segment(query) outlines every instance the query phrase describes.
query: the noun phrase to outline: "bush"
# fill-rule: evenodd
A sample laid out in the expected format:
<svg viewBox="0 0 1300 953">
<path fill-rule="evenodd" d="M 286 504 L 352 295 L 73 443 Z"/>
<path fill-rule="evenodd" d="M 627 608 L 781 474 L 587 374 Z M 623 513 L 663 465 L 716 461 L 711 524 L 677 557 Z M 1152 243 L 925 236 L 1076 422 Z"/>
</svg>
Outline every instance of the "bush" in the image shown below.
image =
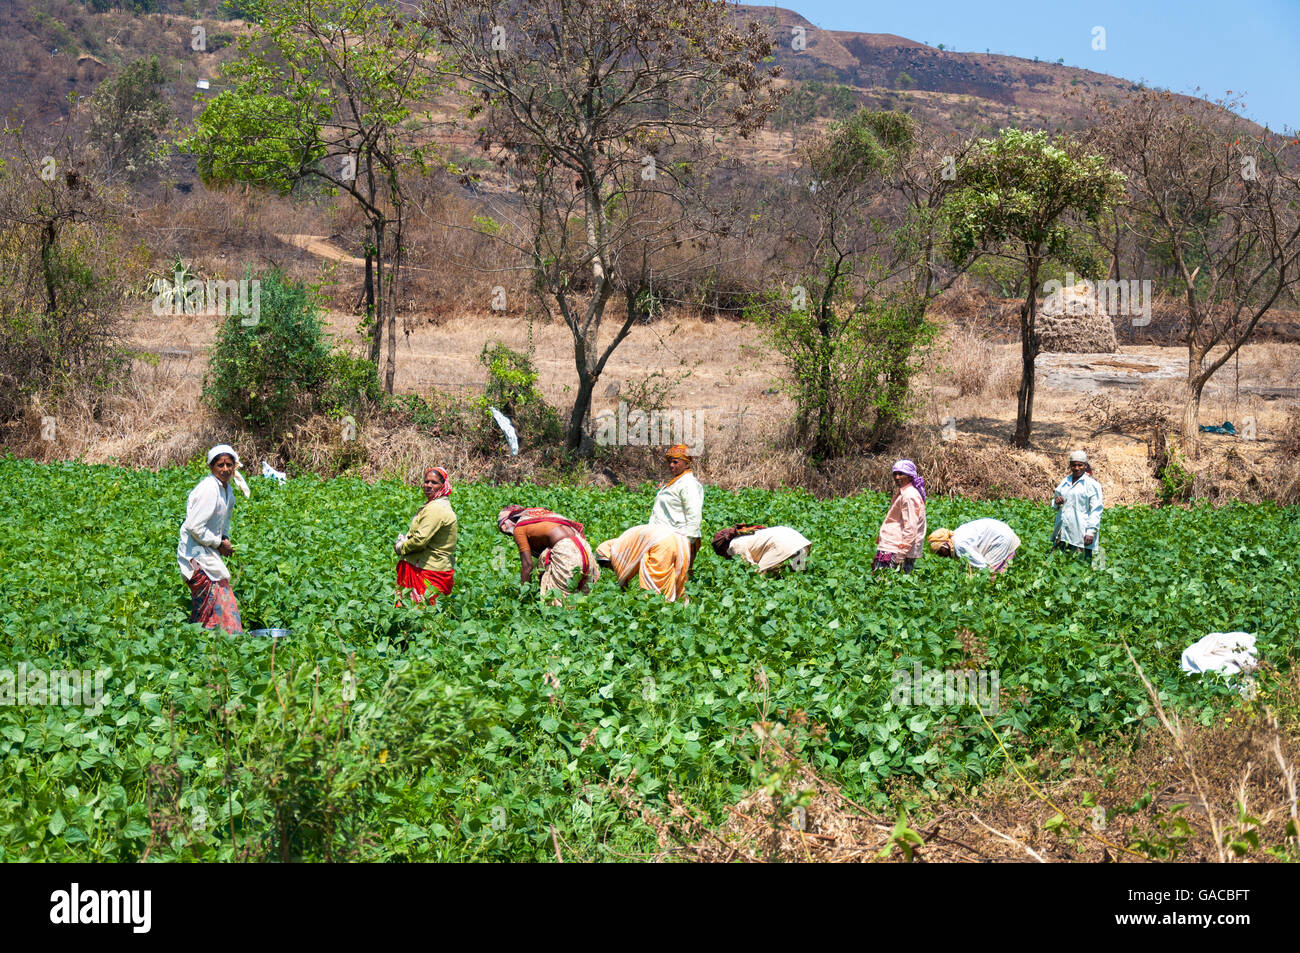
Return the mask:
<svg viewBox="0 0 1300 953">
<path fill-rule="evenodd" d="M 1195 475 L 1185 464 L 1185 459 L 1179 450 L 1172 449 L 1163 465 L 1158 466 L 1156 475 L 1160 483 L 1159 497 L 1164 504 L 1184 502 L 1192 498 Z"/>
<path fill-rule="evenodd" d="M 345 352 L 335 351 L 329 357 L 325 386 L 319 398 L 319 408 L 336 417 L 361 411 L 367 404 L 376 405 L 382 402 L 383 392 L 375 364 L 364 357 L 355 357 Z"/>
<path fill-rule="evenodd" d="M 488 379 L 482 404 L 487 424 L 480 433 L 480 450 L 490 452 L 499 447 L 504 438 L 486 410 L 493 406 L 510 419 L 520 437 L 521 449 L 525 442 L 531 445 L 557 443 L 563 435 L 563 428 L 558 413 L 536 388 L 537 372 L 528 356 L 497 341 L 485 344 L 480 356 L 480 363 L 488 370 Z"/>
<path fill-rule="evenodd" d="M 313 293 L 304 285 L 288 280 L 279 270 L 271 270 L 255 280 L 260 281 L 260 309 L 254 326 L 244 326 L 245 316 L 235 313 L 227 315 L 212 349 L 203 395 L 207 402 L 219 415 L 261 431 L 279 433 L 294 415 L 308 411 L 315 402 L 315 396 L 327 379 L 333 362 Z"/>
<path fill-rule="evenodd" d="M 792 295 L 775 291 L 754 302 L 747 315 L 758 324 L 775 350 L 783 356 L 790 373 L 784 386 L 796 405 L 795 438 L 817 466 L 862 447 L 873 447 L 885 420 L 905 421 L 915 412 L 909 379 L 913 364 L 929 345 L 938 329 L 928 322 L 914 323 L 898 304 L 873 296 L 849 298 L 841 275 L 826 306 L 792 306 Z M 807 301 L 822 301 L 822 290 L 809 278 Z M 904 355 L 901 369 L 896 366 L 895 355 Z"/>
</svg>

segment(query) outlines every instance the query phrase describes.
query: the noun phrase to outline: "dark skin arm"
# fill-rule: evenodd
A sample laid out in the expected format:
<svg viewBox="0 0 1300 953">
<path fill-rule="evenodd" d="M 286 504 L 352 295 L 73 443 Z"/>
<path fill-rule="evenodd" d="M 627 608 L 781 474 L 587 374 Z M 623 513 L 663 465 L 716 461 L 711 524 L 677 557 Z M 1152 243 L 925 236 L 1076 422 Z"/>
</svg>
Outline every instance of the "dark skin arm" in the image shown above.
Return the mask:
<svg viewBox="0 0 1300 953">
<path fill-rule="evenodd" d="M 535 557 L 540 557 L 543 552 L 567 538 L 576 538 L 576 532 L 569 527 L 551 522 L 541 522 L 515 528 L 513 537 L 519 549 L 521 561 L 521 584 L 527 585 L 532 579 Z"/>
</svg>

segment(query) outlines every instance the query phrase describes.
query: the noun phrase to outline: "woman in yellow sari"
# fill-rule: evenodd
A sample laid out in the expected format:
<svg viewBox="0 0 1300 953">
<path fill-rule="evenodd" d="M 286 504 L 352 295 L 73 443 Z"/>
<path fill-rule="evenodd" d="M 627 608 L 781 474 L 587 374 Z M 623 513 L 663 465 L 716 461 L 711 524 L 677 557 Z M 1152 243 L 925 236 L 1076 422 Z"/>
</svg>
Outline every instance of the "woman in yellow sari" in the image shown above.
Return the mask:
<svg viewBox="0 0 1300 953">
<path fill-rule="evenodd" d="M 659 593 L 668 601 L 685 600 L 685 587 L 691 562 L 691 547 L 687 537 L 667 527 L 658 525 L 642 525 L 630 528 L 617 538 L 602 542 L 596 549 L 597 560 L 610 565 L 616 573 L 621 586 L 626 587 L 634 576 L 638 576 L 641 588 Z"/>
</svg>

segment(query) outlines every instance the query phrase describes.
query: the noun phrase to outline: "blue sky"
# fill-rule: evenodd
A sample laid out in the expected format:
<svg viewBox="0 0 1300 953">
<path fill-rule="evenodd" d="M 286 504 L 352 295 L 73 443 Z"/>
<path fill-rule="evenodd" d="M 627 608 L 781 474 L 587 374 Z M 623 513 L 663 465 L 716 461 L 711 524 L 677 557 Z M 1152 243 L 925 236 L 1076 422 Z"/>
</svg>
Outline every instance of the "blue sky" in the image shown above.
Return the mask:
<svg viewBox="0 0 1300 953">
<path fill-rule="evenodd" d="M 1215 100 L 1230 91 L 1246 100 L 1241 113 L 1277 131 L 1300 128 L 1300 0 L 1180 0 L 1087 0 L 964 0 L 909 0 L 879 3 L 856 0 L 784 0 L 779 5 L 800 14 L 821 28 L 892 34 L 961 51 L 990 51 L 1054 62 L 1063 56 L 1065 63 L 1192 95 L 1198 87 Z M 1094 26 L 1105 28 L 1106 50 L 1092 48 Z"/>
</svg>

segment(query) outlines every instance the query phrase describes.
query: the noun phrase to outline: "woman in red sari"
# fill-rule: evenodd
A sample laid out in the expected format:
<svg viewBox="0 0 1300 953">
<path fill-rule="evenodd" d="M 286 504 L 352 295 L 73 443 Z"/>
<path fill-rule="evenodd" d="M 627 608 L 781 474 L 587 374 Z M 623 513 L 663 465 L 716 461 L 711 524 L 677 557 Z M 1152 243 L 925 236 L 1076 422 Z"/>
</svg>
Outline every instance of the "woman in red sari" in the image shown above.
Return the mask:
<svg viewBox="0 0 1300 953">
<path fill-rule="evenodd" d="M 413 519 L 408 533 L 399 536 L 394 547 L 395 553 L 401 558 L 397 564 L 397 606 L 402 607 L 402 590 L 409 590 L 413 604 L 433 603 L 439 594 L 448 595 L 453 586 L 457 524 L 457 518 L 448 501 L 452 489 L 447 471 L 437 466 L 425 469 L 423 484 L 426 502 Z"/>
</svg>

